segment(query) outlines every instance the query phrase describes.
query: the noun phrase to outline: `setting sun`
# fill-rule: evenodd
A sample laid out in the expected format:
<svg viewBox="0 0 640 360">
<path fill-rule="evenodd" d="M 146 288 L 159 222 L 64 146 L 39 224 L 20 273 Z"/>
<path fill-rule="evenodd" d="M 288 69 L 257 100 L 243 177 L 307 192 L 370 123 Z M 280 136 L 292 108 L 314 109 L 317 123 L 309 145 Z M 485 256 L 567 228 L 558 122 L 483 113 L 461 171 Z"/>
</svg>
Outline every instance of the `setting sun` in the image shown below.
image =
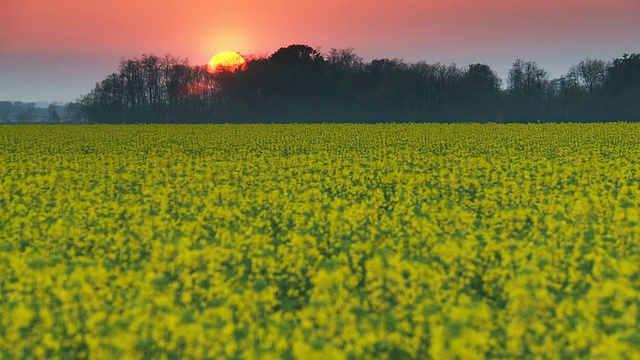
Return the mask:
<svg viewBox="0 0 640 360">
<path fill-rule="evenodd" d="M 213 74 L 224 71 L 234 72 L 240 70 L 244 70 L 246 67 L 246 61 L 242 56 L 235 52 L 227 51 L 223 51 L 213 56 L 207 66 L 208 71 Z"/>
</svg>

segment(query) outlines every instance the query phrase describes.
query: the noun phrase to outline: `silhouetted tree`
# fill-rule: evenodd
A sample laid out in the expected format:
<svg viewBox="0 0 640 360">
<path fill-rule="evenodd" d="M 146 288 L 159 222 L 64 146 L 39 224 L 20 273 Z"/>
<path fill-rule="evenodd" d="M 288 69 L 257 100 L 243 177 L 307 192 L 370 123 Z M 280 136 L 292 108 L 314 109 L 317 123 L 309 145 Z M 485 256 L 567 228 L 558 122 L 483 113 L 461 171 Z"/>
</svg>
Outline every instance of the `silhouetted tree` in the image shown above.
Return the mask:
<svg viewBox="0 0 640 360">
<path fill-rule="evenodd" d="M 572 66 L 569 71 L 569 74 L 578 81 L 579 86 L 584 86 L 589 93 L 595 92 L 603 87 L 607 77 L 607 69 L 609 68 L 610 64 L 602 60 L 592 59 L 586 58 L 576 65 Z"/>
<path fill-rule="evenodd" d="M 501 95 L 501 88 L 502 82 L 495 71 L 485 64 L 471 64 L 463 75 L 461 85 L 461 89 L 464 105 L 462 109 L 464 119 L 468 121 L 496 121 L 499 117 L 499 103 Z"/>
<path fill-rule="evenodd" d="M 385 119 L 393 121 L 401 121 L 406 117 L 402 104 L 404 100 L 403 96 L 405 93 L 404 88 L 407 84 L 408 77 L 406 71 L 407 65 L 399 59 L 376 59 L 365 65 L 362 74 L 362 89 L 355 101 L 359 112 L 364 121 L 376 122 Z"/>
<path fill-rule="evenodd" d="M 414 80 L 411 87 L 407 89 L 407 97 L 411 99 L 412 117 L 418 121 L 436 121 L 440 122 L 453 121 L 461 121 L 465 116 L 465 110 L 462 108 L 465 102 L 464 79 L 465 71 L 454 64 L 450 65 L 444 65 L 439 63 L 433 64 L 428 64 L 424 62 L 420 62 L 409 66 L 409 72 Z"/>
<path fill-rule="evenodd" d="M 348 75 L 359 74 L 364 69 L 365 63 L 363 58 L 355 53 L 354 49 L 350 47 L 342 49 L 338 49 L 332 48 L 327 55 L 327 61 L 332 71 L 341 75 Z"/>
<path fill-rule="evenodd" d="M 545 97 L 550 94 L 548 90 L 549 82 L 549 77 L 548 73 L 534 62 L 517 59 L 514 63 L 508 74 L 507 85 L 507 101 L 509 109 L 507 109 L 507 118 L 522 122 L 531 121 L 536 121 L 544 118 L 545 112 Z"/>
<path fill-rule="evenodd" d="M 365 67 L 365 63 L 364 59 L 356 54 L 353 48 L 336 49 L 332 48 L 326 56 L 328 68 L 324 94 L 326 107 L 324 116 L 329 120 L 334 120 L 349 121 L 360 114 L 359 110 L 352 105 L 365 88 L 363 75 Z"/>
<path fill-rule="evenodd" d="M 513 96 L 532 97 L 539 97 L 543 95 L 549 77 L 548 73 L 534 62 L 530 61 L 525 62 L 518 58 L 509 71 L 507 84 L 508 86 L 508 90 Z"/>
<path fill-rule="evenodd" d="M 320 108 L 314 100 L 322 98 L 323 82 L 325 75 L 326 61 L 319 51 L 306 45 L 295 44 L 285 48 L 281 48 L 268 58 L 268 75 L 271 94 L 270 98 L 272 113 L 272 119 L 276 121 L 288 120 L 299 121 L 319 120 L 316 114 Z"/>
<path fill-rule="evenodd" d="M 617 115 L 618 120 L 640 120 L 640 54 L 634 53 L 632 54 L 624 54 L 622 58 L 618 58 L 614 59 L 612 65 L 609 69 L 609 75 L 605 85 L 612 99 L 609 103 L 608 111 Z"/>
<path fill-rule="evenodd" d="M 580 85 L 575 73 L 569 72 L 568 74 L 552 80 L 548 82 L 546 99 L 548 111 L 545 117 L 540 120 L 555 121 L 568 121 L 577 122 L 585 120 L 585 90 Z"/>
<path fill-rule="evenodd" d="M 629 88 L 639 87 L 640 81 L 640 54 L 636 53 L 630 54 L 624 54 L 622 58 L 615 58 L 609 70 L 608 84 L 613 91 L 623 91 Z"/>
<path fill-rule="evenodd" d="M 532 61 L 516 60 L 509 71 L 505 91 L 497 74 L 487 64 L 472 64 L 462 69 L 453 64 L 406 63 L 400 59 L 376 59 L 366 63 L 352 48 L 330 50 L 326 55 L 307 45 L 296 44 L 279 49 L 269 56 L 249 57 L 244 71 L 222 71 L 211 75 L 204 66 L 192 66 L 186 61 L 169 55 L 162 57 L 146 54 L 138 58 L 121 60 L 117 71 L 98 83 L 92 91 L 78 101 L 83 114 L 77 118 L 93 121 L 121 123 L 148 122 L 310 122 L 336 121 L 359 122 L 402 121 L 435 121 L 442 122 L 465 121 L 592 121 L 638 119 L 640 112 L 640 54 L 626 55 L 609 63 L 599 60 L 585 59 L 571 68 L 565 76 L 550 80 L 547 72 Z M 14 104 L 25 119 L 29 117 L 26 105 Z"/>
</svg>

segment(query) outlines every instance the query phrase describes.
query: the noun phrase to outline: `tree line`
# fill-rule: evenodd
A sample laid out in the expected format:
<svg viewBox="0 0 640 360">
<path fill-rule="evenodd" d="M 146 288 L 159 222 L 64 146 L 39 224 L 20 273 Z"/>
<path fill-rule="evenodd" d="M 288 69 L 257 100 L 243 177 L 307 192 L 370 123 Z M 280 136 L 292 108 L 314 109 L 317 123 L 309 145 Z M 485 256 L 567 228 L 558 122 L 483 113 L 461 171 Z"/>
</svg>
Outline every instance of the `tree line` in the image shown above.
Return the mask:
<svg viewBox="0 0 640 360">
<path fill-rule="evenodd" d="M 0 123 L 15 123 L 48 122 L 52 123 L 67 122 L 72 122 L 76 123 L 81 122 L 83 116 L 82 109 L 78 103 L 60 104 L 56 102 L 46 103 L 11 101 L 0 101 Z"/>
<path fill-rule="evenodd" d="M 454 65 L 430 64 L 425 62 L 409 63 L 399 59 L 378 59 L 367 62 L 351 48 L 330 50 L 326 55 L 311 46 L 297 44 L 281 48 L 271 55 L 248 58 L 244 71 L 222 71 L 211 75 L 204 66 L 191 66 L 188 60 L 169 55 L 162 57 L 146 54 L 138 58 L 122 59 L 117 71 L 98 83 L 92 91 L 78 100 L 77 104 L 85 118 L 91 122 L 110 123 L 176 123 L 221 122 L 242 123 L 265 122 L 516 122 L 557 121 L 564 122 L 615 121 L 640 121 L 640 54 L 626 54 L 611 61 L 585 59 L 570 68 L 564 76 L 550 80 L 549 73 L 532 61 L 516 60 L 509 71 L 505 85 L 495 71 L 485 64 L 472 64 L 465 68 Z"/>
</svg>

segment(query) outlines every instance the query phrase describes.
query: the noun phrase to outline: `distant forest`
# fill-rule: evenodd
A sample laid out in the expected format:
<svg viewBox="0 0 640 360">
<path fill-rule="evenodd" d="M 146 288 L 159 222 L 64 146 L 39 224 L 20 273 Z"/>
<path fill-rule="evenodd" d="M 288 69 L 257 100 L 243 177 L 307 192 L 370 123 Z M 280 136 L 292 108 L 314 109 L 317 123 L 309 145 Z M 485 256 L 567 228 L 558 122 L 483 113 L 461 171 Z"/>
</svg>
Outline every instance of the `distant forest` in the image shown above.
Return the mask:
<svg viewBox="0 0 640 360">
<path fill-rule="evenodd" d="M 81 110 L 78 103 L 60 104 L 56 102 L 45 104 L 32 102 L 8 101 L 0 101 L 0 122 L 65 122 L 80 121 L 82 117 Z"/>
<path fill-rule="evenodd" d="M 561 78 L 551 79 L 548 73 L 533 61 L 516 60 L 509 71 L 505 84 L 487 64 L 473 64 L 463 69 L 455 65 L 431 64 L 425 62 L 407 63 L 399 59 L 377 59 L 367 63 L 351 49 L 332 49 L 326 54 L 306 45 L 292 45 L 278 50 L 270 56 L 248 58 L 245 71 L 208 73 L 205 66 L 191 66 L 187 60 L 168 55 L 163 57 L 145 54 L 138 58 L 122 60 L 116 73 L 109 75 L 88 94 L 73 104 L 87 121 L 103 123 L 201 123 L 314 122 L 547 122 L 640 121 L 640 54 L 626 54 L 611 61 L 585 59 L 572 67 Z"/>
</svg>

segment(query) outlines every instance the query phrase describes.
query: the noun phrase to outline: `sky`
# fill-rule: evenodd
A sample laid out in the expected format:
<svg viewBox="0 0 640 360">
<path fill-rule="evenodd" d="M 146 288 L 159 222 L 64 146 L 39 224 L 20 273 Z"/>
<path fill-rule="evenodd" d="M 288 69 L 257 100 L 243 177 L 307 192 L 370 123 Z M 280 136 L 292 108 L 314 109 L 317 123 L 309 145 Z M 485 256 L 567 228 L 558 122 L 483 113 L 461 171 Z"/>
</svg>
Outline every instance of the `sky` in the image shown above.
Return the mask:
<svg viewBox="0 0 640 360">
<path fill-rule="evenodd" d="M 464 67 L 472 63 L 487 63 L 505 80 L 511 64 L 518 58 L 535 62 L 550 73 L 552 78 L 561 76 L 574 64 L 585 58 L 612 59 L 627 53 L 640 52 L 640 0 L 393 0 L 180 0 L 0 0 L 0 100 L 23 101 L 71 101 L 89 92 L 97 82 L 116 71 L 120 60 L 148 53 L 159 55 L 170 54 L 189 59 L 191 64 L 205 64 L 218 52 L 228 50 L 244 54 L 269 55 L 279 48 L 294 44 L 306 44 L 325 52 L 333 48 L 351 47 L 368 61 L 379 58 L 401 58 L 408 62 L 451 63 Z"/>
</svg>

